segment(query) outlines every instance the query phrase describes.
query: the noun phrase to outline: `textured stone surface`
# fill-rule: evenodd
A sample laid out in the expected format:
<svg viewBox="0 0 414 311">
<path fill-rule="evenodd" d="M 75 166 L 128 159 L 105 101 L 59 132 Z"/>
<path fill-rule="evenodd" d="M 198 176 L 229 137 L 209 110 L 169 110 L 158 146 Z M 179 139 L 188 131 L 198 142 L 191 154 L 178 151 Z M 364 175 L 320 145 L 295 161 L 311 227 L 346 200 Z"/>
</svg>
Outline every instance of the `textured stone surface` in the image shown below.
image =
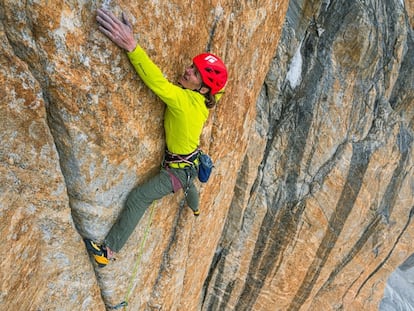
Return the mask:
<svg viewBox="0 0 414 311">
<path fill-rule="evenodd" d="M 46 105 L 49 126 L 59 153 L 60 166 L 65 179 L 59 182 L 63 192 L 67 191 L 74 222 L 81 235 L 98 239 L 102 239 L 119 213 L 126 196 L 133 186 L 143 181 L 158 169 L 164 145 L 162 124 L 163 106 L 138 79 L 125 55 L 98 31 L 95 19 L 97 3 L 80 1 L 37 1 L 29 2 L 1 1 L 1 15 L 8 41 L 13 48 L 7 47 L 8 51 L 27 65 L 27 73 L 32 75 L 39 86 L 39 95 Z M 267 1 L 259 4 L 251 1 L 152 1 L 136 4 L 125 1 L 102 3 L 119 14 L 123 9 L 130 16 L 141 44 L 170 79 L 175 80 L 194 55 L 204 51 L 208 46 L 225 60 L 230 70 L 230 79 L 227 92 L 220 105 L 212 114 L 203 139 L 203 148 L 216 159 L 216 170 L 212 182 L 202 188 L 202 216 L 196 220 L 186 208 L 179 208 L 180 195 L 167 198 L 155 204 L 153 223 L 138 271 L 139 278 L 132 278 L 130 304 L 136 309 L 151 308 L 169 310 L 196 310 L 202 299 L 202 288 L 221 233 L 232 195 L 238 169 L 248 141 L 247 135 L 255 112 L 255 102 L 279 39 L 288 1 Z M 148 212 L 116 262 L 103 270 L 96 270 L 97 280 L 105 303 L 113 305 L 123 300 L 127 292 L 139 247 L 150 217 Z M 79 242 L 80 237 L 72 232 L 66 243 L 71 244 L 70 252 L 78 261 L 71 260 L 70 264 L 90 268 L 85 262 L 88 258 Z M 30 243 L 38 240 L 33 236 L 23 242 Z M 4 302 L 13 299 L 13 295 L 5 295 Z M 45 292 L 56 293 L 53 289 L 42 287 Z M 52 162 L 54 168 L 58 169 L 57 157 Z M 21 141 L 29 146 L 30 136 Z M 39 268 L 37 274 L 46 273 Z"/>
<path fill-rule="evenodd" d="M 204 310 L 377 310 L 389 273 L 413 252 L 412 238 L 414 233 L 412 218 L 414 210 L 413 187 L 413 94 L 413 36 L 400 1 L 291 1 L 281 42 L 258 102 L 257 124 L 245 162 L 248 167 L 260 164 L 256 180 L 250 171 L 240 170 L 237 193 L 248 193 L 249 197 L 235 196 L 208 282 Z M 256 150 L 261 137 L 264 152 Z"/>
<path fill-rule="evenodd" d="M 59 166 L 58 155 L 46 119 L 46 111 L 41 88 L 25 63 L 15 56 L 7 40 L 2 23 L 0 26 L 0 95 L 1 99 L 0 112 L 1 127 L 0 170 L 0 242 L 2 250 L 0 257 L 0 310 L 94 310 L 104 308 L 96 282 L 92 266 L 89 261 L 81 239 L 76 231 L 71 218 L 66 186 Z"/>
<path fill-rule="evenodd" d="M 106 268 L 93 271 L 80 236 L 102 239 L 119 213 L 128 191 L 158 170 L 164 144 L 162 123 L 163 106 L 136 76 L 125 55 L 98 31 L 94 13 L 100 3 L 80 1 L 4 1 L 0 1 L 1 31 L 1 177 L 1 242 L 9 252 L 1 253 L 1 305 L 20 306 L 26 310 L 105 310 L 104 304 L 115 305 L 127 297 L 132 310 L 377 310 L 389 274 L 413 252 L 413 209 L 413 80 L 412 1 L 406 3 L 407 17 L 400 1 L 291 1 L 281 41 L 275 53 L 289 1 L 148 1 L 138 3 L 105 1 L 101 3 L 119 14 L 123 9 L 130 16 L 140 43 L 172 81 L 191 60 L 192 56 L 208 48 L 223 57 L 230 70 L 230 80 L 221 103 L 212 113 L 203 136 L 202 147 L 215 158 L 215 171 L 209 184 L 200 186 L 202 215 L 196 220 L 187 208 L 179 205 L 183 195 L 170 196 L 152 205 L 117 259 Z M 149 220 L 153 219 L 140 262 L 132 276 Z"/>
<path fill-rule="evenodd" d="M 403 2 L 407 11 L 409 18 L 410 23 L 412 28 L 414 28 L 414 0 L 404 0 Z"/>
</svg>

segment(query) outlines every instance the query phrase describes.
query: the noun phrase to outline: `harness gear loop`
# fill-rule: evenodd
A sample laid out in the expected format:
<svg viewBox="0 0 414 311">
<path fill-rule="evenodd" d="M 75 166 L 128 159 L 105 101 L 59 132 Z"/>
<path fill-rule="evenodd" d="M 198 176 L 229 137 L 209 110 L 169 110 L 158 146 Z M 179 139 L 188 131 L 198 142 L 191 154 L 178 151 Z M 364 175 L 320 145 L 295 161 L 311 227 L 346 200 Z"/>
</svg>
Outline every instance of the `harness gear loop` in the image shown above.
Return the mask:
<svg viewBox="0 0 414 311">
<path fill-rule="evenodd" d="M 172 153 L 166 149 L 163 160 L 162 165 L 166 170 L 170 177 L 173 188 L 173 192 L 175 193 L 182 188 L 184 191 L 185 198 L 187 196 L 190 184 L 191 177 L 191 173 L 186 169 L 190 168 L 194 168 L 198 166 L 199 162 L 199 156 L 202 151 L 198 148 L 190 154 L 185 155 L 181 155 Z M 179 179 L 169 168 L 176 168 L 185 169 L 187 177 L 186 185 L 183 185 Z"/>
<path fill-rule="evenodd" d="M 186 184 L 185 190 L 184 188 L 183 186 L 184 192 L 184 196 L 187 197 L 188 191 L 190 186 L 191 174 L 191 173 L 186 170 L 187 179 Z"/>
<path fill-rule="evenodd" d="M 198 147 L 197 149 L 189 154 L 185 155 L 182 155 L 173 153 L 166 149 L 165 152 L 163 162 L 163 167 L 170 166 L 168 167 L 175 168 L 183 168 L 187 166 L 193 166 L 197 164 L 199 155 L 200 154 L 200 150 Z"/>
</svg>

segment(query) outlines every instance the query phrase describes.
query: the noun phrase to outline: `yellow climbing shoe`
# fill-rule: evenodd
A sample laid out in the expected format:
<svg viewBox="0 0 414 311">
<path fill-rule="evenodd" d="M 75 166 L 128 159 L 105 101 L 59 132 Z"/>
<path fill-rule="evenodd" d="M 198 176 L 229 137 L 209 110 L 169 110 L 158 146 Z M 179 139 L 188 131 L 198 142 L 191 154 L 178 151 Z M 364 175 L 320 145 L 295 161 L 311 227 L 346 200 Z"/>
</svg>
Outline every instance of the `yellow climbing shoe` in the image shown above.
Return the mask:
<svg viewBox="0 0 414 311">
<path fill-rule="evenodd" d="M 85 244 L 88 251 L 91 252 L 95 260 L 99 267 L 105 267 L 109 262 L 109 261 L 106 248 L 103 246 L 99 245 L 93 241 L 89 239 L 84 239 Z"/>
<path fill-rule="evenodd" d="M 197 211 L 193 211 L 194 216 L 199 216 L 200 214 L 200 210 L 195 210 Z"/>
</svg>

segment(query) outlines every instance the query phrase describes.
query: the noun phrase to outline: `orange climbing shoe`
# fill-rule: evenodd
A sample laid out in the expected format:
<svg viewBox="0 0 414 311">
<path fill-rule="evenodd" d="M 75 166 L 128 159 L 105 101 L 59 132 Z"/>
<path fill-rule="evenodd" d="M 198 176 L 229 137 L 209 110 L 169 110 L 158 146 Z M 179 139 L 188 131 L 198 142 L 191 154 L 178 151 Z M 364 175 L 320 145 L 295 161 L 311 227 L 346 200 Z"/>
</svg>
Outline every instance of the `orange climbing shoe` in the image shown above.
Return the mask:
<svg viewBox="0 0 414 311">
<path fill-rule="evenodd" d="M 91 252 L 95 260 L 99 267 L 105 267 L 109 262 L 107 251 L 105 247 L 101 245 L 96 244 L 96 243 L 89 239 L 84 239 L 85 245 L 89 252 Z"/>
</svg>

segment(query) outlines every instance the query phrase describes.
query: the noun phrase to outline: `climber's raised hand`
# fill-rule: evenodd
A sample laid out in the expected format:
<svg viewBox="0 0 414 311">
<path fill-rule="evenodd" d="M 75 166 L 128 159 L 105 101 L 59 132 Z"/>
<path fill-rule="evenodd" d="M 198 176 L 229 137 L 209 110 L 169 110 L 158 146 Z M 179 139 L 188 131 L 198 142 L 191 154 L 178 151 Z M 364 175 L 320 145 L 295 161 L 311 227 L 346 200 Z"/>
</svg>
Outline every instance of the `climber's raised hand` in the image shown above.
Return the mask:
<svg viewBox="0 0 414 311">
<path fill-rule="evenodd" d="M 98 9 L 96 18 L 99 24 L 99 30 L 103 33 L 109 38 L 116 44 L 120 47 L 130 52 L 130 51 L 134 50 L 137 44 L 134 36 L 132 26 L 123 13 L 122 14 L 122 21 L 116 17 L 113 13 L 107 10 L 103 9 Z"/>
</svg>

